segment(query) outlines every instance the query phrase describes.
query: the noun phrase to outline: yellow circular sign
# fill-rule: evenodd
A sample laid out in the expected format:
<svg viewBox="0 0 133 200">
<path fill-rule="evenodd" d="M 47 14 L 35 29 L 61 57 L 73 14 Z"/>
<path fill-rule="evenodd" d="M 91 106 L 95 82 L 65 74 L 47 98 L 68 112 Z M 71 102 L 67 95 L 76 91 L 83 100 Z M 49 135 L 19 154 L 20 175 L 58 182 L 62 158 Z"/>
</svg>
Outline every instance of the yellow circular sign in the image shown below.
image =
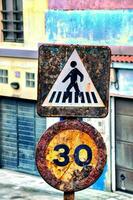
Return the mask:
<svg viewBox="0 0 133 200">
<path fill-rule="evenodd" d="M 106 150 L 105 145 L 101 136 L 93 127 L 83 122 L 78 121 L 74 120 L 72 121 L 68 121 L 60 122 L 54 125 L 47 130 L 44 134 L 40 140 L 37 148 L 36 159 L 38 169 L 43 178 L 51 185 L 56 188 L 63 191 L 77 191 L 83 189 L 87 187 L 97 180 L 101 173 L 105 164 L 106 160 Z"/>
</svg>

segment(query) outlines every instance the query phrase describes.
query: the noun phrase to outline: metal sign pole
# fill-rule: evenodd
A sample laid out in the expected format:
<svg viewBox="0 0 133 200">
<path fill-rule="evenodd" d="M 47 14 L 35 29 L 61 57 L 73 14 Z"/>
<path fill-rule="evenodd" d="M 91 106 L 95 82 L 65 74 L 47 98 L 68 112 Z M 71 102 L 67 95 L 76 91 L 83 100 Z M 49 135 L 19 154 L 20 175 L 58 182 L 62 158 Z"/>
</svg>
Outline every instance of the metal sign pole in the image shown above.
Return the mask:
<svg viewBox="0 0 133 200">
<path fill-rule="evenodd" d="M 64 192 L 64 200 L 74 200 L 74 192 Z"/>
</svg>

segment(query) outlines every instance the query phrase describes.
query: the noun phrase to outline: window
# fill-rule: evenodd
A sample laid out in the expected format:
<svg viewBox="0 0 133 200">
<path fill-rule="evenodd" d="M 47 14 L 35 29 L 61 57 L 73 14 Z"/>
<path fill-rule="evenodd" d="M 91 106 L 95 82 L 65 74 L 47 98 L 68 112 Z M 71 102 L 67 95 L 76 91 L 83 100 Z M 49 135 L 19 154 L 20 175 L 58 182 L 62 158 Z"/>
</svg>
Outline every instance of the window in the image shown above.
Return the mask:
<svg viewBox="0 0 133 200">
<path fill-rule="evenodd" d="M 4 83 L 7 84 L 8 82 L 8 70 L 6 70 L 0 69 L 0 83 Z"/>
<path fill-rule="evenodd" d="M 35 74 L 34 73 L 30 73 L 26 72 L 26 87 L 35 87 Z"/>
<path fill-rule="evenodd" d="M 3 33 L 3 37 L 4 41 L 15 42 L 23 42 L 23 19 L 22 4 L 22 0 L 2 0 L 2 19 L 3 27 L 2 31 Z"/>
</svg>

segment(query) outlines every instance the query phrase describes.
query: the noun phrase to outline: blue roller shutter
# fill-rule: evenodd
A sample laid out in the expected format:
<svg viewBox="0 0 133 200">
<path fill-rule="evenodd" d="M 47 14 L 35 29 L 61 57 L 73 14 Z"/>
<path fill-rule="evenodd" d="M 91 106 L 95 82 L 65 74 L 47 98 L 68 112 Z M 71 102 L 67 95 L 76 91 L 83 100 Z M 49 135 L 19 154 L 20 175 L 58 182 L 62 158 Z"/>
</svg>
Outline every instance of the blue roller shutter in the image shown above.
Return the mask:
<svg viewBox="0 0 133 200">
<path fill-rule="evenodd" d="M 17 99 L 1 98 L 0 101 L 0 153 L 0 166 L 4 168 L 13 169 L 20 171 L 24 171 L 24 172 L 36 174 L 37 172 L 35 164 L 35 152 L 36 144 L 39 138 L 45 129 L 46 128 L 45 119 L 46 118 L 41 118 L 37 115 L 36 110 L 36 102 L 34 101 L 30 101 Z"/>
<path fill-rule="evenodd" d="M 16 168 L 17 164 L 17 109 L 16 102 L 15 100 L 11 101 L 10 99 L 6 99 L 2 98 L 4 99 L 0 99 L 0 163 L 1 167 L 12 168 Z"/>
</svg>

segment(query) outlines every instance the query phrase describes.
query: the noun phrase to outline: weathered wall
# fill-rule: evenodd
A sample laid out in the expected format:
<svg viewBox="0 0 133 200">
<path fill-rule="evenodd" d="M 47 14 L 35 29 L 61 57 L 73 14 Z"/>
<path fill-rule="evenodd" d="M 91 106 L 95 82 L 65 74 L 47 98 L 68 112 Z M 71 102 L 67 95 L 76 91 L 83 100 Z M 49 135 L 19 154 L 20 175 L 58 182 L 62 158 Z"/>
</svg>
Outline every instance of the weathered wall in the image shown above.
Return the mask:
<svg viewBox="0 0 133 200">
<path fill-rule="evenodd" d="M 24 2 L 23 0 L 23 5 L 24 27 L 24 42 L 25 46 L 29 46 L 31 48 L 33 46 L 37 46 L 38 43 L 44 41 L 45 30 L 44 23 L 44 13 L 47 8 L 47 0 L 46 1 L 42 0 L 35 0 L 29 1 L 31 0 L 25 0 Z"/>
<path fill-rule="evenodd" d="M 51 42 L 64 43 L 86 44 L 109 45 L 133 45 L 133 29 L 130 27 L 133 27 L 133 10 L 112 10 L 114 11 L 106 10 L 98 10 L 76 11 L 62 11 L 56 10 L 58 11 L 49 10 L 46 14 L 46 33 L 47 41 L 53 43 Z"/>
<path fill-rule="evenodd" d="M 91 9 L 126 9 L 133 8 L 133 1 L 131 0 L 60 0 L 62 1 L 56 0 L 49 0 L 49 9 L 63 9 L 67 10 L 76 9 L 82 10 Z"/>
</svg>

